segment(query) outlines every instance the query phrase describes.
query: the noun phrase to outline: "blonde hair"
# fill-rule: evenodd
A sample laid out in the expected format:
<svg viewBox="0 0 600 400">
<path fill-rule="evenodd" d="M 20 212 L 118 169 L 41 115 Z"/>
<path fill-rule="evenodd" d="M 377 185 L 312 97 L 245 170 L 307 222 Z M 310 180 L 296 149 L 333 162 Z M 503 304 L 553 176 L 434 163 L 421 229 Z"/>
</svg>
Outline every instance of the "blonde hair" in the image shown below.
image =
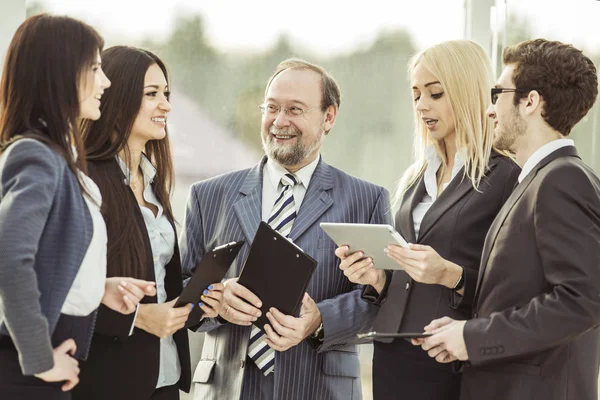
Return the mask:
<svg viewBox="0 0 600 400">
<path fill-rule="evenodd" d="M 449 102 L 454 117 L 456 149 L 466 148 L 464 172 L 476 190 L 485 175 L 493 144 L 493 123 L 486 115 L 486 110 L 489 104 L 490 89 L 494 86 L 494 79 L 490 60 L 483 49 L 474 42 L 466 40 L 454 40 L 441 43 L 420 52 L 413 56 L 408 64 L 409 75 L 419 65 L 430 71 L 440 83 Z M 404 194 L 419 178 L 424 172 L 427 166 L 425 150 L 428 145 L 433 144 L 442 161 L 442 168 L 448 167 L 443 139 L 438 141 L 431 138 L 415 106 L 414 111 L 415 130 L 414 135 L 414 162 L 401 177 L 395 195 L 396 206 L 400 203 Z"/>
</svg>

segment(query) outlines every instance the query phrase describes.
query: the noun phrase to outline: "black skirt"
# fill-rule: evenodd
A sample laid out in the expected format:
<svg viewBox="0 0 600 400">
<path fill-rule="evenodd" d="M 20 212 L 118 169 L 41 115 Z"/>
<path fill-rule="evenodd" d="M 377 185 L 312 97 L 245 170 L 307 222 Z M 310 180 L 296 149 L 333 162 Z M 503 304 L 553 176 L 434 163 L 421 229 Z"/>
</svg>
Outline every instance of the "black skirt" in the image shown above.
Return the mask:
<svg viewBox="0 0 600 400">
<path fill-rule="evenodd" d="M 408 341 L 404 339 L 397 339 L 390 343 L 374 342 L 373 371 L 373 400 L 399 399 L 406 400 L 458 400 L 460 396 L 461 374 L 453 372 L 452 364 L 440 364 L 432 358 L 419 346 L 414 346 Z"/>
<path fill-rule="evenodd" d="M 71 396 L 70 392 L 63 392 L 61 388 L 64 382 L 49 383 L 33 376 L 23 376 L 18 359 L 18 353 L 10 338 L 5 336 L 0 336 L 0 399 L 5 400 L 70 400 Z"/>
</svg>

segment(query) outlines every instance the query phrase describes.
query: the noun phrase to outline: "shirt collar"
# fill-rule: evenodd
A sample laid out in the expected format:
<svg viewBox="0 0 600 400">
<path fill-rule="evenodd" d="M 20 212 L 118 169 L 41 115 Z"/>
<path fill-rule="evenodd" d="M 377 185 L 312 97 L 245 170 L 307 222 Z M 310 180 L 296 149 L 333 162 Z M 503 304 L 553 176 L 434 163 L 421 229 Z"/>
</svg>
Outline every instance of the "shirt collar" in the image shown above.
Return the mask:
<svg viewBox="0 0 600 400">
<path fill-rule="evenodd" d="M 435 145 L 431 144 L 426 146 L 425 151 L 425 156 L 427 163 L 424 177 L 426 190 L 428 194 L 435 202 L 438 193 L 436 173 L 442 164 L 442 160 L 436 150 Z M 467 152 L 465 148 L 461 148 L 456 152 L 450 182 L 457 175 L 460 170 L 464 167 L 467 156 Z"/>
<path fill-rule="evenodd" d="M 547 143 L 536 150 L 527 160 L 523 166 L 522 170 L 518 178 L 519 183 L 523 181 L 524 179 L 544 158 L 560 148 L 568 146 L 575 146 L 574 141 L 571 139 L 562 138 L 564 139 L 557 139 Z"/>
<path fill-rule="evenodd" d="M 142 153 L 140 161 L 140 166 L 143 174 L 144 182 L 144 188 L 147 188 L 153 181 L 156 174 L 156 169 L 148 159 L 144 153 Z M 124 175 L 125 175 L 127 184 L 130 184 L 130 173 L 129 169 L 124 160 L 123 160 L 117 155 L 115 157 Z"/>
<path fill-rule="evenodd" d="M 269 180 L 275 190 L 278 191 L 281 179 L 285 174 L 290 173 L 284 167 L 275 161 L 269 158 L 266 163 L 265 166 Z M 321 157 L 320 155 L 310 163 L 293 174 L 304 187 L 304 188 L 308 188 L 309 183 Z"/>
</svg>

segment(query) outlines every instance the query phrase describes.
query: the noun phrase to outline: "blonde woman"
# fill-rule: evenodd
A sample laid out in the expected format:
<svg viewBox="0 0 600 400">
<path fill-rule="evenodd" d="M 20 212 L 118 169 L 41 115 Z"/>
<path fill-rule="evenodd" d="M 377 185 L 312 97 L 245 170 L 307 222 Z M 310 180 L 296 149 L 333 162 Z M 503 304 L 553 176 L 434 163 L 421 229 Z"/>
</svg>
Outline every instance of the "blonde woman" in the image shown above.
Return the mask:
<svg viewBox="0 0 600 400">
<path fill-rule="evenodd" d="M 396 204 L 400 206 L 395 218 L 395 228 L 411 244 L 409 249 L 389 245 L 385 252 L 404 269 L 399 271 L 384 271 L 374 268 L 372 261 L 359 252 L 346 256 L 347 247 L 337 248 L 336 253 L 342 260 L 340 267 L 352 282 L 366 285 L 363 300 L 381 305 L 374 329 L 381 332 L 421 332 L 431 320 L 444 316 L 460 319 L 469 318 L 485 236 L 492 222 L 515 185 L 520 169 L 511 159 L 493 149 L 492 121 L 486 117 L 485 111 L 490 101 L 489 94 L 494 82 L 490 61 L 482 48 L 473 42 L 460 40 L 444 42 L 416 54 L 409 63 L 415 120 L 415 162 L 402 176 L 396 195 Z M 381 340 L 374 344 L 373 387 L 375 400 L 396 398 L 399 389 L 405 399 L 459 399 L 460 374 L 455 373 L 451 364 L 441 365 L 409 341 L 398 339 L 394 341 Z"/>
</svg>

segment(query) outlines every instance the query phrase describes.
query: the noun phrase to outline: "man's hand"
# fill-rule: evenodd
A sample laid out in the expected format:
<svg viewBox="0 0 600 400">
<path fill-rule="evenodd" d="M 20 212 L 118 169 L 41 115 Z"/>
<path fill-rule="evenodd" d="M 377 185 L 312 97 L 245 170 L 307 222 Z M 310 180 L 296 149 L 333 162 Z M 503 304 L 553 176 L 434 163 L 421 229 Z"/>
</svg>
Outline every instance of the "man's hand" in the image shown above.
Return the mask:
<svg viewBox="0 0 600 400">
<path fill-rule="evenodd" d="M 284 351 L 298 344 L 307 337 L 315 332 L 322 322 L 321 313 L 313 299 L 305 292 L 302 304 L 299 317 L 297 318 L 282 313 L 275 308 L 271 308 L 267 313 L 267 317 L 271 324 L 266 324 L 265 329 L 267 336 L 265 340 L 268 345 L 275 350 L 280 351 Z"/>
<path fill-rule="evenodd" d="M 263 304 L 258 297 L 245 287 L 237 283 L 238 278 L 232 278 L 224 282 L 223 298 L 219 312 L 219 315 L 224 319 L 230 322 L 238 325 L 247 326 L 251 325 L 261 314 L 260 308 Z"/>
<path fill-rule="evenodd" d="M 166 338 L 184 327 L 193 305 L 188 303 L 185 307 L 173 308 L 177 298 L 169 302 L 158 304 L 140 304 L 137 316 L 136 315 L 135 326 L 149 333 L 161 338 Z"/>
<path fill-rule="evenodd" d="M 465 361 L 469 359 L 463 333 L 466 321 L 457 321 L 448 317 L 444 317 L 433 321 L 425 327 L 425 331 L 433 333 L 433 336 L 422 339 L 413 340 L 413 344 L 418 341 L 422 342 L 421 346 L 423 350 L 427 351 L 429 356 L 436 359 L 439 363 L 448 363 L 457 360 Z"/>
<path fill-rule="evenodd" d="M 52 369 L 35 375 L 38 378 L 48 382 L 59 382 L 66 381 L 62 387 L 62 391 L 68 391 L 74 388 L 78 384 L 79 380 L 78 376 L 80 371 L 77 360 L 71 356 L 76 352 L 76 345 L 74 339 L 68 339 L 55 348 L 53 352 L 54 365 Z"/>
<path fill-rule="evenodd" d="M 112 277 L 106 279 L 105 286 L 105 293 L 102 300 L 102 304 L 113 310 L 126 315 L 134 312 L 136 307 L 144 296 L 154 296 L 156 293 L 155 282 L 146 281 L 127 277 Z"/>
<path fill-rule="evenodd" d="M 376 289 L 378 293 L 381 293 L 386 282 L 386 276 L 384 271 L 379 269 L 374 268 L 373 262 L 371 258 L 364 258 L 364 253 L 360 251 L 347 255 L 348 246 L 340 246 L 335 250 L 335 254 L 341 261 L 339 268 L 343 271 L 345 276 L 353 283 L 372 286 Z"/>
</svg>

